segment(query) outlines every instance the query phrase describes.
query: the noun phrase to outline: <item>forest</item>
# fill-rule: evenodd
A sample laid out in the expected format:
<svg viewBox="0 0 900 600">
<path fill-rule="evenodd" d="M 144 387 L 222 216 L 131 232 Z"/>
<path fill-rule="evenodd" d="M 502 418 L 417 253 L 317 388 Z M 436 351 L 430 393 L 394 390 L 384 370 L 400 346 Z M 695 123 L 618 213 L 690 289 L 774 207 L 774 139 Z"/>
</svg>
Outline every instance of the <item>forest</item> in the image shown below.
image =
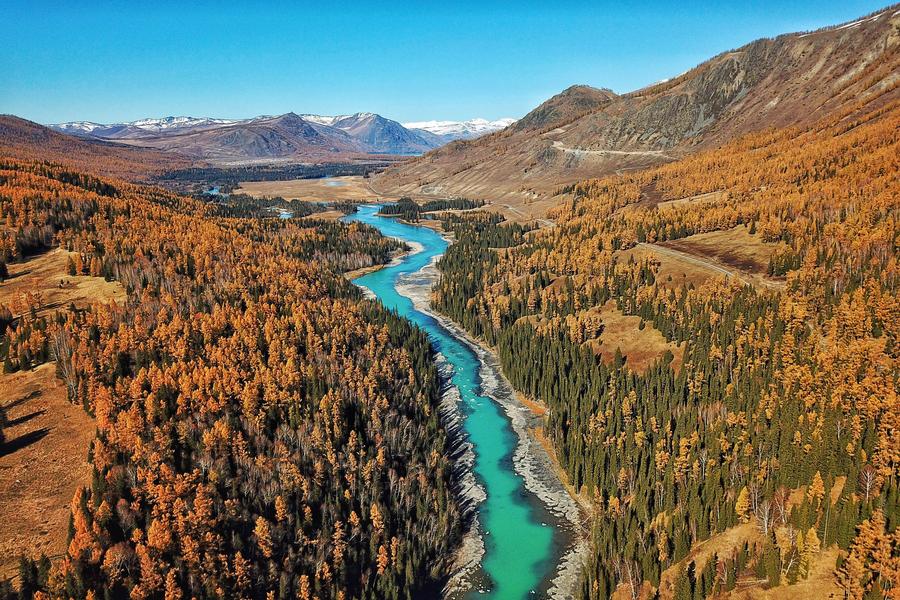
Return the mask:
<svg viewBox="0 0 900 600">
<path fill-rule="evenodd" d="M 379 215 L 386 216 L 399 217 L 406 221 L 417 222 L 424 215 L 431 212 L 451 210 L 470 210 L 484 206 L 484 200 L 472 200 L 464 198 L 451 198 L 439 200 L 429 200 L 420 204 L 408 197 L 402 197 L 397 202 L 384 205 L 379 211 Z"/>
<path fill-rule="evenodd" d="M 434 305 L 496 350 L 514 388 L 547 406 L 544 428 L 569 483 L 593 505 L 591 551 L 581 590 L 583 598 L 703 598 L 741 588 L 771 588 L 805 581 L 822 561 L 846 599 L 879 598 L 900 592 L 900 404 L 897 394 L 900 371 L 900 299 L 898 257 L 900 223 L 900 108 L 895 101 L 869 112 L 846 111 L 807 130 L 768 130 L 655 169 L 582 182 L 569 188 L 569 199 L 550 213 L 556 226 L 535 231 L 478 214 L 445 219 L 457 240 L 438 265 L 442 275 L 434 293 Z M 698 234 L 744 229 L 776 248 L 767 270 L 772 285 L 759 288 L 716 276 L 699 283 L 661 274 L 661 257 L 632 250 Z M 603 361 L 590 346 L 605 329 L 603 306 L 640 318 L 640 329 L 653 328 L 684 353 L 678 360 L 666 349 L 645 369 L 633 368 L 621 353 Z M 688 557 L 700 542 L 727 530 L 744 534 L 747 541 L 701 562 Z"/>
<path fill-rule="evenodd" d="M 248 201 L 225 207 L 150 187 L 103 178 L 44 163 L 0 159 L 0 266 L 56 248 L 67 251 L 69 275 L 89 274 L 121 283 L 128 300 L 37 313 L 37 298 L 23 297 L 13 311 L 0 306 L 5 331 L 0 359 L 6 372 L 24 370 L 52 360 L 71 400 L 93 416 L 97 430 L 89 452 L 93 479 L 72 497 L 68 547 L 62 558 L 22 557 L 17 585 L 0 582 L 0 597 L 133 598 L 412 598 L 439 589 L 460 536 L 460 515 L 453 491 L 447 437 L 437 411 L 439 380 L 428 339 L 422 332 L 363 296 L 340 272 L 387 261 L 400 244 L 363 225 L 271 217 L 267 207 Z"/>
<path fill-rule="evenodd" d="M 280 181 L 296 179 L 310 179 L 347 176 L 367 176 L 390 165 L 390 161 L 374 160 L 369 162 L 359 163 L 355 162 L 339 163 L 273 165 L 266 164 L 228 167 L 204 166 L 192 166 L 165 171 L 156 176 L 156 181 L 161 185 L 186 193 L 196 187 L 213 185 L 218 187 L 225 193 L 231 192 L 243 181 Z"/>
</svg>

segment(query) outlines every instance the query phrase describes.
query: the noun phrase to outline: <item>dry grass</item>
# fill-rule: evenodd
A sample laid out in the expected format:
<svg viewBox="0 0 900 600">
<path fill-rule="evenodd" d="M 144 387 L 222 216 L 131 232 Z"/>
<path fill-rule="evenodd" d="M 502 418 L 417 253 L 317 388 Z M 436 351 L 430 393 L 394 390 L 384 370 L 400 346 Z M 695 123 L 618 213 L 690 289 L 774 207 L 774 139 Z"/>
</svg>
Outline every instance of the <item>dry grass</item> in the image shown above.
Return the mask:
<svg viewBox="0 0 900 600">
<path fill-rule="evenodd" d="M 78 486 L 89 485 L 91 470 L 86 458 L 95 429 L 93 421 L 83 409 L 68 402 L 64 386 L 55 376 L 55 364 L 48 363 L 29 371 L 0 375 L 0 400 L 5 408 L 10 424 L 3 430 L 8 442 L 0 448 L 0 565 L 0 580 L 16 575 L 18 556 L 23 553 L 33 556 L 44 554 L 52 558 L 64 553 L 66 546 L 70 503 Z"/>
<path fill-rule="evenodd" d="M 636 262 L 648 256 L 652 256 L 660 263 L 657 275 L 657 279 L 663 287 L 676 288 L 682 285 L 692 284 L 697 286 L 714 277 L 722 277 L 719 273 L 703 265 L 688 261 L 674 255 L 665 255 L 655 251 L 649 246 L 640 246 L 617 253 L 619 260 L 626 262 L 633 257 Z"/>
<path fill-rule="evenodd" d="M 836 545 L 818 554 L 811 565 L 809 577 L 792 585 L 782 585 L 768 589 L 763 589 L 759 582 L 747 581 L 739 581 L 736 589 L 721 596 L 728 599 L 741 600 L 821 600 L 843 598 L 843 593 L 836 583 L 834 569 L 840 552 Z"/>
<path fill-rule="evenodd" d="M 386 196 L 375 192 L 369 188 L 369 180 L 361 176 L 349 176 L 345 177 L 276 181 L 241 182 L 235 193 L 243 193 L 256 197 L 280 197 L 290 200 L 298 200 L 314 202 L 355 201 L 370 201 L 375 202 L 396 197 L 398 196 Z"/>
<path fill-rule="evenodd" d="M 790 585 L 786 583 L 766 590 L 767 580 L 760 580 L 750 575 L 739 578 L 735 589 L 715 596 L 721 598 L 748 600 L 820 600 L 843 597 L 836 583 L 834 570 L 840 551 L 836 546 L 831 546 L 818 554 L 811 565 L 809 577 Z M 693 546 L 687 556 L 664 571 L 660 578 L 660 597 L 666 600 L 673 598 L 674 588 L 678 573 L 692 561 L 696 563 L 698 570 L 702 570 L 713 555 L 728 556 L 739 550 L 747 542 L 751 547 L 764 541 L 763 535 L 755 523 L 751 522 L 727 529 Z M 790 490 L 788 507 L 798 506 L 805 499 L 806 485 Z M 842 476 L 835 479 L 831 495 L 832 504 L 836 503 L 840 496 L 847 478 Z M 619 586 L 612 597 L 618 600 L 630 600 L 630 595 L 625 587 Z M 643 587 L 640 594 L 642 600 L 652 597 L 653 588 L 648 584 Z M 657 519 L 663 519 L 666 515 L 660 514 Z"/>
<path fill-rule="evenodd" d="M 707 202 L 718 202 L 723 200 L 727 197 L 727 193 L 724 191 L 715 191 L 684 198 L 664 201 L 657 204 L 657 208 L 677 207 L 694 204 L 701 204 Z"/>
<path fill-rule="evenodd" d="M 530 412 L 536 416 L 543 417 L 547 412 L 547 407 L 542 403 L 530 399 L 521 394 L 517 394 L 518 400 L 531 411 Z"/>
<path fill-rule="evenodd" d="M 683 358 L 684 347 L 666 340 L 663 335 L 648 322 L 640 329 L 641 318 L 637 316 L 627 316 L 617 309 L 613 301 L 608 301 L 599 311 L 603 324 L 603 331 L 598 339 L 590 340 L 586 343 L 608 363 L 613 361 L 617 347 L 626 358 L 626 364 L 634 371 L 642 373 L 668 350 L 674 355 L 673 367 L 677 369 L 680 365 Z"/>
<path fill-rule="evenodd" d="M 548 198 L 525 199 L 518 202 L 488 202 L 484 207 L 477 209 L 501 214 L 507 221 L 521 224 L 537 222 L 539 226 L 547 226 L 550 222 L 544 218 L 548 212 L 562 201 L 562 195 Z"/>
<path fill-rule="evenodd" d="M 770 259 L 781 246 L 780 244 L 765 243 L 758 233 L 750 235 L 749 228 L 740 225 L 729 230 L 704 233 L 691 236 L 678 240 L 666 242 L 661 245 L 710 260 L 735 269 L 743 273 L 764 276 L 767 272 Z"/>
<path fill-rule="evenodd" d="M 68 402 L 64 385 L 55 377 L 55 363 L 46 363 L 33 370 L 0 375 L 0 402 L 5 408 L 9 422 L 3 433 L 8 440 L 0 449 L 0 579 L 15 576 L 19 554 L 58 556 L 65 551 L 70 503 L 77 488 L 90 483 L 90 468 L 86 459 L 95 428 L 92 420 L 83 409 Z M 19 299 L 26 294 L 37 293 L 41 300 L 39 315 L 66 309 L 71 302 L 80 308 L 95 301 L 124 300 L 125 294 L 122 285 L 96 277 L 67 275 L 67 251 L 55 249 L 24 262 L 9 264 L 10 279 L 0 283 L 0 302 L 19 312 Z"/>
<path fill-rule="evenodd" d="M 338 210 L 327 210 L 320 212 L 314 213 L 305 218 L 311 219 L 322 220 L 338 220 L 346 215 Z"/>
<path fill-rule="evenodd" d="M 792 585 L 786 584 L 764 590 L 766 582 L 747 576 L 738 580 L 736 588 L 730 592 L 719 594 L 721 598 L 756 600 L 760 599 L 773 600 L 821 600 L 841 597 L 834 575 L 835 566 L 840 551 L 835 545 L 818 554 L 812 563 L 809 577 Z M 676 579 L 680 569 L 692 561 L 696 562 L 698 570 L 702 570 L 712 555 L 727 556 L 738 550 L 748 541 L 751 545 L 762 541 L 762 535 L 757 527 L 750 522 L 730 528 L 693 547 L 687 557 L 666 570 L 661 574 L 660 597 L 664 599 L 672 598 Z"/>
<path fill-rule="evenodd" d="M 744 284 L 752 285 L 758 289 L 777 289 L 784 286 L 783 280 L 767 276 L 769 260 L 781 246 L 764 242 L 758 234 L 750 234 L 747 227 L 738 226 L 729 230 L 709 232 L 659 244 L 641 244 L 634 248 L 619 253 L 619 259 L 625 261 L 632 257 L 636 260 L 652 255 L 659 263 L 658 281 L 665 287 L 676 287 L 690 283 L 697 286 L 712 278 L 732 277 Z"/>
<path fill-rule="evenodd" d="M 123 301 L 127 294 L 118 282 L 109 282 L 100 277 L 78 276 L 68 276 L 67 271 L 67 252 L 58 248 L 20 263 L 8 264 L 10 278 L 0 284 L 0 304 L 8 306 L 17 314 L 16 306 L 20 297 L 25 294 L 39 292 L 41 299 L 39 314 L 67 308 L 70 302 L 81 308 L 94 301 Z"/>
<path fill-rule="evenodd" d="M 664 571 L 660 578 L 660 596 L 665 599 L 672 598 L 676 580 L 681 568 L 686 568 L 691 561 L 696 563 L 698 571 L 702 570 L 715 553 L 721 556 L 727 556 L 740 549 L 747 542 L 753 543 L 762 541 L 762 535 L 754 524 L 748 523 L 730 528 L 700 543 L 693 546 L 687 556 Z"/>
</svg>

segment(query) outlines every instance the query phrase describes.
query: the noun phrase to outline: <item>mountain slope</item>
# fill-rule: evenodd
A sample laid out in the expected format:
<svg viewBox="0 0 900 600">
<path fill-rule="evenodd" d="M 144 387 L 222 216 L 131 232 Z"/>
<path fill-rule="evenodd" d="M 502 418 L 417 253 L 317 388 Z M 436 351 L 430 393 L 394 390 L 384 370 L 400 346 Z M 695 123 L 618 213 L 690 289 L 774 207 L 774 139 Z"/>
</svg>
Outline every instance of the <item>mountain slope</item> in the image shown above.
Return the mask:
<svg viewBox="0 0 900 600">
<path fill-rule="evenodd" d="M 756 41 L 738 49 L 720 54 L 675 79 L 621 96 L 577 85 L 547 101 L 508 129 L 473 141 L 455 143 L 382 173 L 373 184 L 381 191 L 393 193 L 482 197 L 521 206 L 539 202 L 534 212 L 544 212 L 561 186 L 584 178 L 653 165 L 672 160 L 700 148 L 713 147 L 742 134 L 773 126 L 806 125 L 860 103 L 859 111 L 868 111 L 898 96 L 900 16 L 894 6 L 860 21 L 811 33 L 791 34 Z"/>
<path fill-rule="evenodd" d="M 608 105 L 618 97 L 612 90 L 598 89 L 584 85 L 574 85 L 546 101 L 515 123 L 513 129 L 520 132 L 525 131 L 545 130 L 551 127 L 558 127 L 574 120 L 581 116 L 604 107 Z"/>
<path fill-rule="evenodd" d="M 424 139 L 395 121 L 387 119 L 374 113 L 357 113 L 349 116 L 336 117 L 331 126 L 343 131 L 362 143 L 371 152 L 390 154 L 412 154 L 424 152 L 432 149 L 437 146 Z"/>
<path fill-rule="evenodd" d="M 335 128 L 306 121 L 294 113 L 289 113 L 277 117 L 265 118 L 232 124 L 220 127 L 129 139 L 128 143 L 182 153 L 189 156 L 220 162 L 241 161 L 264 161 L 276 159 L 320 159 L 345 157 L 366 152 L 365 148 L 348 134 Z"/>
<path fill-rule="evenodd" d="M 147 181 L 156 173 L 190 167 L 195 162 L 180 154 L 163 152 L 153 149 L 139 148 L 109 141 L 76 137 L 57 132 L 36 123 L 10 115 L 0 115 L 0 155 L 11 158 L 44 160 L 108 176 L 118 177 L 134 181 Z"/>
</svg>

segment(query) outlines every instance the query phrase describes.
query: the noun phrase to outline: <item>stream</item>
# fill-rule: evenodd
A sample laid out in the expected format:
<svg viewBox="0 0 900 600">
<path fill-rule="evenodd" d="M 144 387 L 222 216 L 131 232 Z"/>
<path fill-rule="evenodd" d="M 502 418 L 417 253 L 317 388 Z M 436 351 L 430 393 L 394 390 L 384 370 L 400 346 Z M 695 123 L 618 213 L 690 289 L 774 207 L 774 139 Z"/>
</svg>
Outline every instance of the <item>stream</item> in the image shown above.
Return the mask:
<svg viewBox="0 0 900 600">
<path fill-rule="evenodd" d="M 378 228 L 383 235 L 402 240 L 414 249 L 384 268 L 357 278 L 353 282 L 427 332 L 443 369 L 449 376 L 450 409 L 456 416 L 470 447 L 469 484 L 463 486 L 476 511 L 474 522 L 460 552 L 446 595 L 453 598 L 517 599 L 570 596 L 577 577 L 579 543 L 573 539 L 571 523 L 578 523 L 577 509 L 556 478 L 546 452 L 524 434 L 524 427 L 533 425 L 536 418 L 514 400 L 493 356 L 466 339 L 465 334 L 445 319 L 429 312 L 428 296 L 437 274 L 434 264 L 449 244 L 440 234 L 426 227 L 405 224 L 391 218 L 377 216 L 378 205 L 365 205 L 344 220 L 362 222 Z"/>
</svg>

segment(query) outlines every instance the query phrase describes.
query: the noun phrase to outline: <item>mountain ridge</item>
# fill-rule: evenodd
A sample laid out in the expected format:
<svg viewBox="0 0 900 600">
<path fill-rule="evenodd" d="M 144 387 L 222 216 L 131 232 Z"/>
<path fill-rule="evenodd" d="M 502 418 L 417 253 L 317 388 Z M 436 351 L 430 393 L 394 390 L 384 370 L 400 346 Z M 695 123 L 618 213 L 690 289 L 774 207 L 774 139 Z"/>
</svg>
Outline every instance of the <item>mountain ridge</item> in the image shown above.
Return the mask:
<svg viewBox="0 0 900 600">
<path fill-rule="evenodd" d="M 370 112 L 330 116 L 289 112 L 282 115 L 262 115 L 247 119 L 228 119 L 208 117 L 174 116 L 140 119 L 136 121 L 106 124 L 89 121 L 74 121 L 47 125 L 53 130 L 78 137 L 101 139 L 177 152 L 199 159 L 216 161 L 267 160 L 294 158 L 327 159 L 332 153 L 343 156 L 373 154 L 408 155 L 421 154 L 457 139 L 470 139 L 508 125 L 512 119 L 490 122 L 481 118 L 465 122 L 423 122 L 423 128 L 409 128 L 398 122 Z M 296 123 L 285 132 L 265 129 L 285 117 L 307 123 L 313 130 L 305 130 Z M 436 133 L 427 129 L 431 123 L 444 123 L 444 130 Z M 298 137 L 294 138 L 289 131 L 296 133 Z M 457 127 L 447 127 L 451 123 Z"/>
<path fill-rule="evenodd" d="M 540 216 L 555 203 L 560 189 L 579 180 L 655 165 L 684 156 L 698 149 L 714 147 L 740 135 L 773 127 L 806 126 L 830 114 L 850 109 L 860 101 L 865 112 L 897 96 L 900 79 L 900 13 L 894 5 L 858 20 L 810 32 L 783 34 L 773 38 L 763 38 L 719 54 L 672 79 L 620 95 L 587 86 L 573 86 L 541 104 L 509 128 L 473 140 L 453 143 L 377 175 L 374 184 L 385 193 L 425 196 L 467 196 L 505 202 L 515 206 L 538 205 L 528 212 Z"/>
<path fill-rule="evenodd" d="M 48 161 L 107 176 L 118 177 L 132 181 L 150 181 L 155 174 L 204 164 L 179 154 L 124 144 L 113 140 L 74 136 L 59 132 L 34 122 L 11 115 L 0 115 L 0 155 L 15 159 Z"/>
</svg>

